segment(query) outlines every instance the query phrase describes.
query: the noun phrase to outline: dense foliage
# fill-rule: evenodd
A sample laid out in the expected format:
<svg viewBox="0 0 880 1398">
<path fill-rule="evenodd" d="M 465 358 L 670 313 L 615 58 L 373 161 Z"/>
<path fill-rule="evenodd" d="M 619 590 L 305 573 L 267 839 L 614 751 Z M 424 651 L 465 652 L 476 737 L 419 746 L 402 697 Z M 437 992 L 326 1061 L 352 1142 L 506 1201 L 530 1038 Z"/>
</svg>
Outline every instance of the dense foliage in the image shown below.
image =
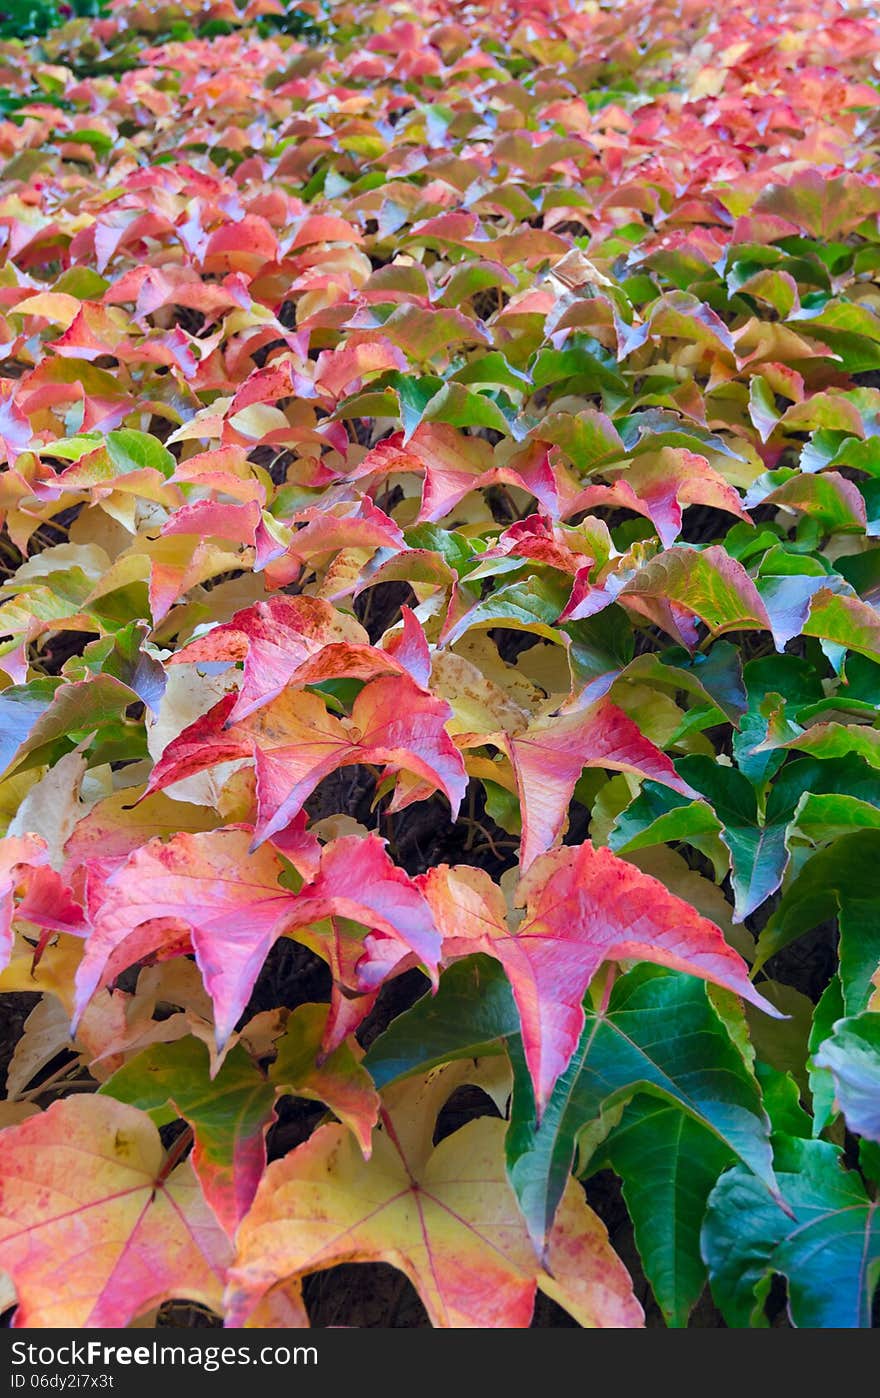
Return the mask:
<svg viewBox="0 0 880 1398">
<path fill-rule="evenodd" d="M 682 0 L 345 3 L 113 0 L 106 12 L 0 44 L 0 443 L 0 683 L 0 978 L 9 1064 L 1 1107 L 0 1290 L 17 1326 L 124 1326 L 139 1318 L 268 1327 L 315 1323 L 618 1326 L 704 1324 L 869 1327 L 880 1262 L 880 440 L 880 30 L 874 8 L 819 0 Z"/>
</svg>

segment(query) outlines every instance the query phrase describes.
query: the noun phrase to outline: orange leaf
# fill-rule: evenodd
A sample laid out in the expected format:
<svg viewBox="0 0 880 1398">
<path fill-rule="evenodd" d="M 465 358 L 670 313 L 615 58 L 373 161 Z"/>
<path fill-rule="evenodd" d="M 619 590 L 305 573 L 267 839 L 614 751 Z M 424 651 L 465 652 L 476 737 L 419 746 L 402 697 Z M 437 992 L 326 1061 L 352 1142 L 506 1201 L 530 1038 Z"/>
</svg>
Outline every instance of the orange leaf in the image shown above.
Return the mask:
<svg viewBox="0 0 880 1398">
<path fill-rule="evenodd" d="M 54 1103 L 46 1112 L 2 1131 L 4 1170 L 0 1190 L 0 1267 L 12 1275 L 19 1301 L 13 1324 L 18 1327 L 122 1327 L 148 1309 L 174 1297 L 185 1297 L 219 1311 L 225 1268 L 229 1260 L 227 1239 L 204 1200 L 188 1161 L 166 1176 L 159 1133 L 147 1114 L 105 1097 L 80 1097 Z"/>
<path fill-rule="evenodd" d="M 432 1134 L 437 1113 L 459 1082 L 473 1080 L 475 1070 L 455 1063 L 426 1079 L 411 1080 L 385 1093 L 381 1128 L 374 1133 L 373 1154 L 367 1163 L 344 1127 L 326 1126 L 267 1170 L 251 1210 L 238 1232 L 238 1252 L 228 1291 L 228 1324 L 243 1324 L 256 1304 L 280 1282 L 341 1263 L 386 1261 L 405 1273 L 416 1288 L 435 1327 L 525 1328 L 530 1324 L 537 1288 L 548 1292 L 585 1327 L 640 1327 L 643 1316 L 625 1269 L 610 1247 L 604 1226 L 587 1205 L 580 1185 L 571 1179 L 546 1250 L 546 1269 L 537 1258 L 504 1171 L 504 1121 L 485 1117 L 472 1121 L 433 1147 Z"/>
</svg>

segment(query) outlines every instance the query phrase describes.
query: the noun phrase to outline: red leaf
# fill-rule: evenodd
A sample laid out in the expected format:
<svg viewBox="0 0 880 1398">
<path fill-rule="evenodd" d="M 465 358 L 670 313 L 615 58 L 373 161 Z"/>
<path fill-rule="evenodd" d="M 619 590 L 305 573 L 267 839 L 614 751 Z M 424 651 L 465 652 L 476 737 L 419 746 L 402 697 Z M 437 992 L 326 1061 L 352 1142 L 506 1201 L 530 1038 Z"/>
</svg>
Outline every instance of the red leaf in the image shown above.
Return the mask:
<svg viewBox="0 0 880 1398">
<path fill-rule="evenodd" d="M 267 845 L 252 852 L 248 827 L 232 827 L 193 835 L 181 833 L 165 844 L 155 839 L 136 851 L 105 881 L 101 903 L 76 976 L 76 1024 L 94 992 L 112 983 L 126 968 L 147 957 L 162 959 L 193 952 L 213 1003 L 218 1049 L 224 1046 L 244 1010 L 269 950 L 280 935 L 330 917 L 350 918 L 380 933 L 395 944 L 399 959 L 413 955 L 435 975 L 440 942 L 429 908 L 417 886 L 391 861 L 378 837 L 345 837 L 324 847 L 316 878 L 296 895 L 278 883 L 285 867 L 277 852 Z M 371 963 L 370 948 L 365 943 L 358 953 L 368 974 Z"/>
<path fill-rule="evenodd" d="M 277 882 L 285 867 L 279 855 L 268 846 L 250 853 L 250 831 L 241 827 L 196 834 L 180 833 L 166 843 L 154 839 L 136 851 L 105 881 L 104 896 L 76 976 L 76 1023 L 94 993 L 113 982 L 123 970 L 146 957 L 164 958 L 194 951 L 206 988 L 214 1001 L 217 1044 L 222 1048 L 244 1009 L 265 957 L 292 917 L 294 896 Z"/>
<path fill-rule="evenodd" d="M 354 617 L 338 611 L 325 601 L 307 596 L 275 596 L 237 613 L 229 622 L 220 625 L 175 653 L 167 663 L 243 661 L 243 683 L 227 719 L 234 721 L 241 720 L 279 695 L 288 684 L 306 685 L 341 677 L 367 679 L 385 671 L 401 672 L 404 667 L 387 652 L 370 647 L 368 634 Z"/>
<path fill-rule="evenodd" d="M 565 1070 L 584 1026 L 582 1001 L 590 981 L 603 962 L 635 959 L 653 962 L 692 974 L 731 990 L 772 1015 L 780 1016 L 752 987 L 744 961 L 725 941 L 720 929 L 635 866 L 587 842 L 580 846 L 563 848 L 537 860 L 520 883 L 516 902 L 527 910 L 515 932 L 508 929 L 504 896 L 485 872 L 463 866 L 434 868 L 418 879 L 444 938 L 444 957 L 459 957 L 479 950 L 499 959 L 508 975 L 521 1018 L 524 1046 L 540 1112 L 546 1105 L 558 1076 Z"/>
<path fill-rule="evenodd" d="M 679 448 L 663 448 L 660 452 L 637 458 L 625 468 L 625 472 L 610 485 L 591 485 L 582 490 L 568 506 L 566 513 L 571 514 L 600 505 L 622 506 L 642 514 L 652 521 L 665 549 L 674 543 L 681 529 L 683 506 L 699 504 L 730 512 L 751 523 L 738 493 L 701 455 Z"/>
<path fill-rule="evenodd" d="M 465 790 L 467 780 L 461 756 L 444 727 L 452 712 L 445 702 L 424 693 L 406 674 L 371 681 L 355 699 L 350 719 L 341 719 L 328 712 L 320 696 L 288 688 L 268 705 L 238 723 L 230 721 L 236 696 L 228 695 L 169 744 L 154 768 L 146 792 L 152 792 L 222 762 L 252 756 L 256 769 L 258 812 L 257 844 L 288 825 L 323 778 L 340 767 L 357 763 L 383 763 L 412 772 L 447 796 L 455 818 Z"/>
<path fill-rule="evenodd" d="M 576 784 L 585 766 L 630 772 L 663 784 L 685 796 L 698 796 L 677 774 L 671 760 L 642 734 L 636 724 L 607 698 L 602 698 L 583 710 L 531 725 L 524 732 L 505 735 L 502 743 L 513 764 L 521 801 L 523 833 L 520 863 L 524 872 L 536 857 L 552 847 L 560 835 Z"/>
<path fill-rule="evenodd" d="M 0 970 L 8 964 L 13 947 L 12 924 L 15 915 L 50 930 L 74 933 L 83 931 L 83 910 L 73 900 L 60 875 L 49 866 L 49 853 L 45 840 L 38 835 L 26 834 L 22 836 L 10 836 L 0 841 Z M 15 903 L 16 892 L 22 894 L 19 903 Z"/>
</svg>

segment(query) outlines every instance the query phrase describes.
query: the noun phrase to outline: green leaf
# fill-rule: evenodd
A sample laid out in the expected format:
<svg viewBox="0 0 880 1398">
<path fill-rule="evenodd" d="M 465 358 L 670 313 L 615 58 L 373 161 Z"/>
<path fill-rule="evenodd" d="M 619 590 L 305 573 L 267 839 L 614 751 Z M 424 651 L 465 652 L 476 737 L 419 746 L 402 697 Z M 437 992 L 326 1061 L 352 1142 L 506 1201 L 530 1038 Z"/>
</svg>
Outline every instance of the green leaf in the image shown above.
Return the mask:
<svg viewBox="0 0 880 1398">
<path fill-rule="evenodd" d="M 442 422 L 458 427 L 482 427 L 501 432 L 504 436 L 513 435 L 515 440 L 520 434 L 514 431 L 513 421 L 506 416 L 497 402 L 484 394 L 472 391 L 459 382 L 446 382 L 430 400 L 424 410 L 422 420 Z"/>
<path fill-rule="evenodd" d="M 579 1134 L 605 1112 L 645 1091 L 686 1112 L 758 1174 L 766 1188 L 772 1187 L 768 1121 L 762 1109 L 757 1085 L 719 1019 L 701 982 L 684 974 L 641 965 L 615 982 L 607 1011 L 599 1013 L 586 1004 L 586 1025 L 570 1064 L 558 1081 L 540 1123 L 536 1122 L 532 1089 L 519 1037 L 510 1037 L 509 1049 L 514 1070 L 514 1096 L 507 1145 L 508 1172 L 533 1238 L 544 1238 L 568 1177 Z"/>
<path fill-rule="evenodd" d="M 631 661 L 624 672 L 626 678 L 667 686 L 684 691 L 717 707 L 732 724 L 737 725 L 747 705 L 740 654 L 736 647 L 725 641 L 719 641 L 706 653 L 689 654 L 682 649 L 670 649 L 661 657 L 652 653 L 641 654 Z"/>
<path fill-rule="evenodd" d="M 110 634 L 87 644 L 81 656 L 73 657 L 64 667 L 64 675 L 75 680 L 98 674 L 110 675 L 127 685 L 155 714 L 158 710 L 166 686 L 166 674 L 162 664 L 142 648 L 150 629 L 146 622 L 134 621 Z"/>
<path fill-rule="evenodd" d="M 528 376 L 513 368 L 499 351 L 489 351 L 466 365 L 451 376 L 451 381 L 466 384 L 476 383 L 508 388 L 518 392 L 529 391 L 531 386 Z M 447 296 L 455 275 L 454 273 L 447 290 Z M 498 284 L 496 281 L 488 284 Z M 464 271 L 469 271 L 465 266 Z"/>
<path fill-rule="evenodd" d="M 691 802 L 657 783 L 645 781 L 640 793 L 618 817 L 608 839 L 608 845 L 614 852 L 622 855 L 668 841 L 686 841 L 711 857 L 705 836 L 716 836 L 722 827 L 718 818 L 706 802 L 696 800 Z"/>
<path fill-rule="evenodd" d="M 763 1066 L 791 1076 L 805 1096 L 809 1098 L 809 1083 L 806 1065 L 808 1042 L 814 1007 L 810 999 L 792 986 L 762 978 L 760 985 L 762 995 L 787 1018 L 773 1019 L 747 1005 L 745 1009 L 750 1041 L 758 1059 L 757 1071 Z"/>
<path fill-rule="evenodd" d="M 136 760 L 147 755 L 144 723 L 126 719 L 125 712 L 136 698 L 132 688 L 110 675 L 100 674 L 91 678 L 58 686 L 48 705 L 36 720 L 16 755 L 15 771 L 52 763 L 91 734 L 95 735 L 90 761 Z"/>
<path fill-rule="evenodd" d="M 858 724 L 845 724 L 830 722 L 826 724 L 818 724 L 787 741 L 786 746 L 826 759 L 846 756 L 852 754 L 859 756 L 872 767 L 880 768 L 880 733 L 877 729 Z"/>
<path fill-rule="evenodd" d="M 876 914 L 880 902 L 880 831 L 862 830 L 842 837 L 832 845 L 818 852 L 807 861 L 765 927 L 758 942 L 754 970 L 759 970 L 769 959 L 798 938 L 828 920 L 837 918 L 840 931 L 840 970 L 846 1014 L 855 1015 L 865 1008 L 871 992 L 871 979 L 880 963 L 880 920 Z"/>
<path fill-rule="evenodd" d="M 610 418 L 596 411 L 586 411 L 575 416 L 566 412 L 551 412 L 542 417 L 539 426 L 530 434 L 538 440 L 557 446 L 571 461 L 580 473 L 588 473 L 599 465 L 622 458 L 625 454 L 624 445 Z M 546 381 L 539 375 L 550 372 L 551 363 L 558 368 L 566 359 L 565 351 L 541 351 L 534 368 L 536 389 Z"/>
<path fill-rule="evenodd" d="M 554 625 L 567 599 L 567 591 L 564 585 L 552 580 L 540 577 L 532 577 L 525 581 L 513 583 L 494 592 L 478 603 L 465 614 L 445 637 L 445 643 L 449 645 L 471 630 L 478 628 L 503 627 L 526 631 L 559 644 L 565 644 L 567 635 Z"/>
<path fill-rule="evenodd" d="M 123 428 L 109 432 L 105 439 L 106 450 L 118 473 L 123 474 L 139 469 L 150 468 L 158 471 L 167 478 L 175 472 L 177 464 L 171 452 L 153 435 L 128 428 Z"/>
<path fill-rule="evenodd" d="M 369 1048 L 362 1062 L 379 1090 L 398 1078 L 419 1072 L 426 1072 L 440 1064 L 461 1058 L 475 1058 L 502 1051 L 501 1041 L 519 1032 L 519 1018 L 508 981 L 499 963 L 490 957 L 480 954 L 458 960 L 442 973 L 436 995 L 427 994 L 408 1011 L 397 1017 Z"/>
<path fill-rule="evenodd" d="M 668 1327 L 683 1328 L 706 1283 L 707 1272 L 699 1251 L 700 1230 L 709 1194 L 732 1157 L 729 1148 L 696 1120 L 677 1108 L 639 1096 L 624 1112 L 620 1125 L 614 1129 L 604 1150 L 611 1167 L 621 1176 L 624 1199 L 632 1220 L 637 1248 L 647 1277 Z"/>
<path fill-rule="evenodd" d="M 761 1086 L 763 1102 L 771 1122 L 774 1136 L 785 1135 L 811 1139 L 811 1118 L 801 1105 L 799 1086 L 790 1073 L 780 1071 L 759 1061 L 756 1066 L 756 1075 Z"/>
<path fill-rule="evenodd" d="M 836 1101 L 845 1118 L 850 1131 L 880 1143 L 880 1013 L 864 1012 L 857 1016 L 836 1021 L 832 1035 L 824 1041 L 813 1057 L 817 1067 L 829 1070 L 833 1079 Z"/>
<path fill-rule="evenodd" d="M 801 799 L 794 814 L 791 828 L 817 844 L 826 843 L 852 831 L 863 828 L 880 828 L 880 807 L 845 794 L 816 794 L 807 792 Z"/>
<path fill-rule="evenodd" d="M 824 990 L 815 1008 L 808 1040 L 808 1063 L 809 1083 L 813 1101 L 813 1120 L 812 1135 L 819 1136 L 837 1115 L 834 1100 L 834 1081 L 828 1069 L 817 1065 L 814 1055 L 831 1033 L 835 1023 L 844 1017 L 843 994 L 839 976 L 835 974 Z"/>
<path fill-rule="evenodd" d="M 788 831 L 797 818 L 798 804 L 806 792 L 825 794 L 847 789 L 853 799 L 880 807 L 880 785 L 873 773 L 857 756 L 831 761 L 803 759 L 786 764 L 771 787 L 762 819 L 759 811 L 756 790 L 742 773 L 699 754 L 678 760 L 677 770 L 691 786 L 701 792 L 722 823 L 721 838 L 731 855 L 731 880 L 735 896 L 736 920 L 740 921 L 758 908 L 778 888 L 789 862 Z M 837 813 L 852 818 L 858 814 L 855 807 Z"/>
<path fill-rule="evenodd" d="M 380 1103 L 372 1081 L 356 1050 L 347 1039 L 326 1056 L 321 1050 L 330 1008 L 324 1003 L 306 1003 L 299 1006 L 289 1017 L 283 1037 L 278 1041 L 276 1057 L 269 1071 L 269 1078 L 279 1092 L 325 1103 L 356 1136 L 365 1154 L 369 1152 L 372 1130 L 377 1120 Z"/>
<path fill-rule="evenodd" d="M 880 1210 L 869 1199 L 857 1174 L 842 1170 L 838 1148 L 822 1141 L 787 1138 L 777 1160 L 777 1179 L 786 1211 L 770 1197 L 757 1179 L 739 1165 L 723 1175 L 710 1196 L 702 1237 L 702 1251 L 709 1270 L 713 1295 L 730 1327 L 766 1326 L 764 1307 L 773 1275 L 787 1277 L 790 1315 L 795 1326 L 821 1328 L 870 1328 L 872 1297 L 880 1274 Z"/>
</svg>

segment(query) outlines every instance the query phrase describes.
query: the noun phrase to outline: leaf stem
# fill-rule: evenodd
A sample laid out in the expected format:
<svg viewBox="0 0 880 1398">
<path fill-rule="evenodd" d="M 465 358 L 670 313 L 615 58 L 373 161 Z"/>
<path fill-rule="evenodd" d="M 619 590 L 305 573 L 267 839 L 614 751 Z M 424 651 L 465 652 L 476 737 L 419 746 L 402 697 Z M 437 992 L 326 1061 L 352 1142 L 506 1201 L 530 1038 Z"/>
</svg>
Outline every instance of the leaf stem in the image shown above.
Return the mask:
<svg viewBox="0 0 880 1398">
<path fill-rule="evenodd" d="M 163 1185 L 179 1162 L 183 1159 L 193 1142 L 194 1136 L 193 1128 L 187 1124 L 185 1129 L 177 1136 L 168 1151 L 156 1182 L 157 1187 Z"/>
</svg>

